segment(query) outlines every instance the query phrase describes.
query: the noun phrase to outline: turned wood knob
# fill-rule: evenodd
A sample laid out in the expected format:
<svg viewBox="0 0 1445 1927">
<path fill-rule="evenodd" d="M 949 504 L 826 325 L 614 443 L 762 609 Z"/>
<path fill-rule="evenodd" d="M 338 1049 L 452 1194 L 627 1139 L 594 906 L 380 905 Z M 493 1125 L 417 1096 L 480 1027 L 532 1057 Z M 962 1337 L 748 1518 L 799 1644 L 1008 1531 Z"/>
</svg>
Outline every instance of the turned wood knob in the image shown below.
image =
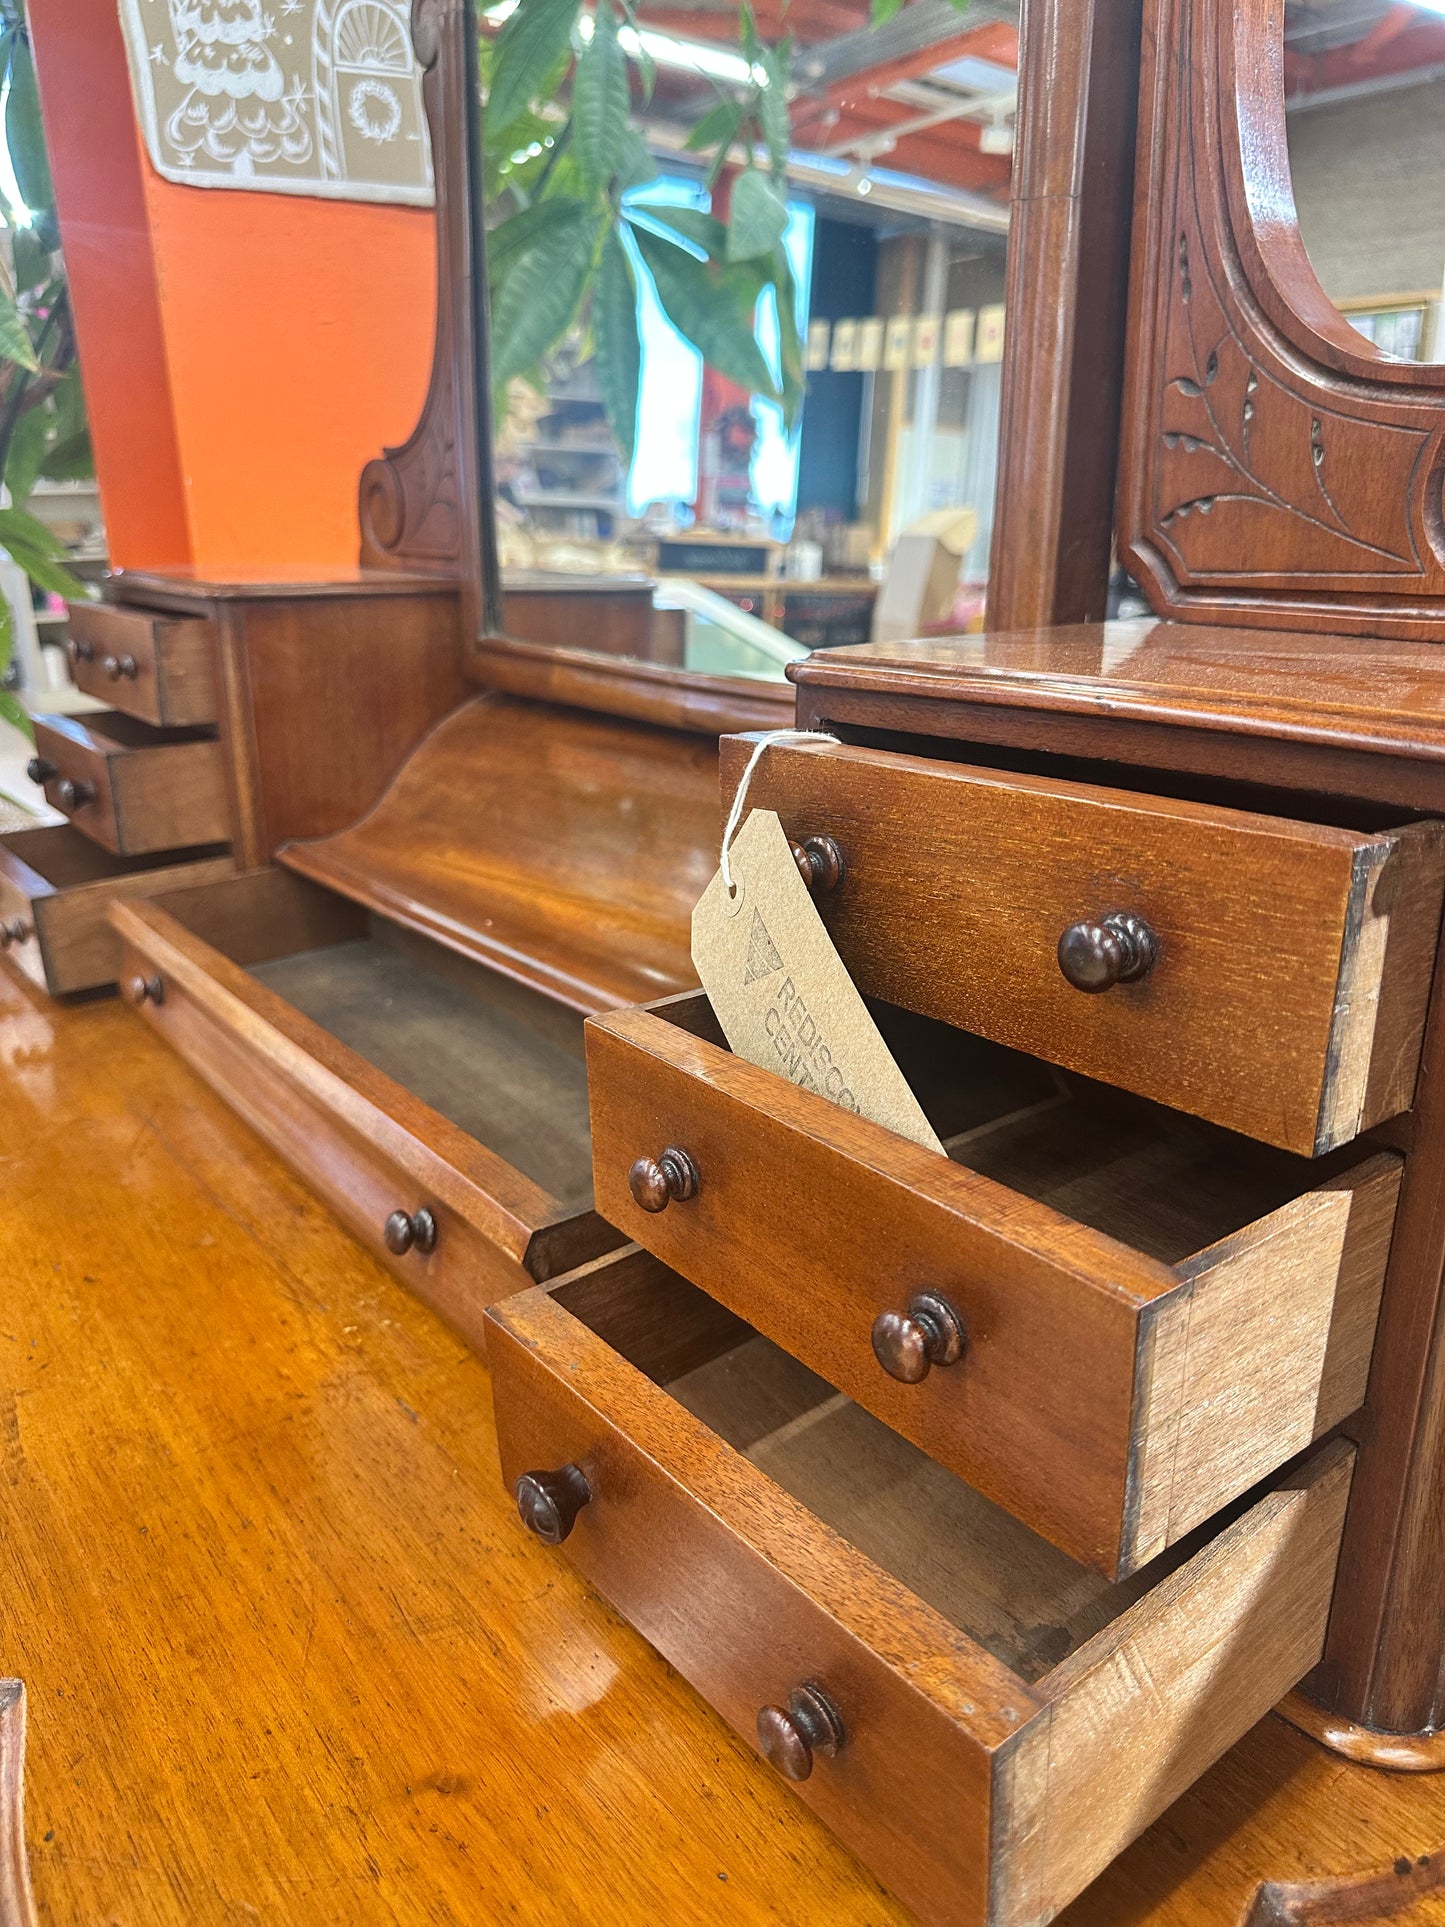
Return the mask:
<svg viewBox="0 0 1445 1927">
<path fill-rule="evenodd" d="M 905 1385 L 923 1381 L 933 1366 L 949 1366 L 961 1360 L 967 1345 L 966 1331 L 960 1315 L 948 1301 L 933 1292 L 918 1292 L 910 1299 L 905 1313 L 885 1311 L 875 1319 L 871 1334 L 874 1353 L 884 1370 Z"/>
<path fill-rule="evenodd" d="M 758 1741 L 764 1757 L 785 1777 L 794 1781 L 805 1781 L 812 1772 L 815 1754 L 833 1757 L 846 1740 L 840 1712 L 817 1684 L 807 1681 L 790 1693 L 787 1709 L 769 1705 L 759 1711 L 756 1723 Z"/>
<path fill-rule="evenodd" d="M 110 681 L 118 681 L 122 679 L 136 679 L 138 672 L 136 660 L 130 653 L 121 656 L 107 655 L 103 660 L 103 668 Z"/>
<path fill-rule="evenodd" d="M 38 755 L 30 758 L 26 766 L 27 775 L 32 782 L 38 785 L 43 785 L 58 775 L 58 766 L 52 761 Z"/>
<path fill-rule="evenodd" d="M 137 974 L 128 980 L 126 990 L 129 1000 L 138 1008 L 149 1002 L 158 1005 L 164 1003 L 165 988 L 163 979 L 158 975 L 147 977 Z"/>
<path fill-rule="evenodd" d="M 629 1191 L 640 1208 L 650 1213 L 660 1213 L 673 1201 L 684 1201 L 696 1196 L 701 1180 L 696 1166 L 687 1151 L 669 1145 L 656 1160 L 645 1157 L 637 1159 L 630 1168 L 628 1178 Z"/>
<path fill-rule="evenodd" d="M 92 643 L 71 637 L 68 647 L 72 664 L 89 663 L 94 659 L 94 648 Z"/>
<path fill-rule="evenodd" d="M 22 919 L 17 918 L 0 924 L 0 945 L 7 949 L 13 944 L 25 943 L 31 934 L 31 926 Z"/>
<path fill-rule="evenodd" d="M 811 835 L 798 842 L 791 841 L 789 846 L 803 880 L 811 894 L 825 894 L 834 890 L 842 879 L 845 865 L 840 847 L 830 835 Z"/>
<path fill-rule="evenodd" d="M 1068 926 L 1058 942 L 1058 965 L 1069 984 L 1086 993 L 1100 993 L 1119 983 L 1136 982 L 1148 974 L 1157 959 L 1157 941 L 1151 928 L 1140 918 L 1128 912 L 1111 912 L 1096 922 L 1084 921 Z"/>
<path fill-rule="evenodd" d="M 560 1544 L 569 1536 L 579 1512 L 592 1498 L 590 1486 L 579 1467 L 570 1463 L 555 1471 L 532 1471 L 519 1476 L 513 1488 L 519 1516 L 529 1531 L 548 1545 Z"/>
<path fill-rule="evenodd" d="M 67 811 L 74 811 L 92 802 L 95 796 L 94 786 L 87 781 L 64 778 L 57 784 L 56 791 L 57 797 L 63 809 Z"/>
<path fill-rule="evenodd" d="M 387 1249 L 394 1255 L 403 1255 L 413 1249 L 427 1255 L 435 1248 L 438 1237 L 438 1226 L 433 1213 L 427 1207 L 422 1207 L 410 1215 L 403 1209 L 394 1210 L 386 1219 L 383 1228 L 383 1238 Z"/>
</svg>

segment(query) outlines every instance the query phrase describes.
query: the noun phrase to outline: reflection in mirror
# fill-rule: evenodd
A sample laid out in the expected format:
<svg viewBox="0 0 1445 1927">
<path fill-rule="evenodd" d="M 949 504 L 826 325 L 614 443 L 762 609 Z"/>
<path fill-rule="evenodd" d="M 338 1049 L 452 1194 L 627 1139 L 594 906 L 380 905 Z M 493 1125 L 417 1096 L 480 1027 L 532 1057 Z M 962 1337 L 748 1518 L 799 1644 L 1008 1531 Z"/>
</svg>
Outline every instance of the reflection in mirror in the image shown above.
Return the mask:
<svg viewBox="0 0 1445 1927">
<path fill-rule="evenodd" d="M 1291 175 L 1302 238 L 1321 286 L 1357 333 L 1397 360 L 1445 361 L 1442 291 L 1445 274 L 1445 4 L 1402 5 L 1388 0 L 1290 0 L 1283 13 L 1285 81 Z"/>
<path fill-rule="evenodd" d="M 997 459 L 1008 203 L 1018 51 L 1017 0 L 983 0 L 963 14 L 946 0 L 918 0 L 873 27 L 868 0 L 763 1 L 755 31 L 742 8 L 625 7 L 617 0 L 504 0 L 484 15 L 481 63 L 498 511 L 508 636 L 644 659 L 694 672 L 781 679 L 786 663 L 817 647 L 981 626 Z"/>
</svg>

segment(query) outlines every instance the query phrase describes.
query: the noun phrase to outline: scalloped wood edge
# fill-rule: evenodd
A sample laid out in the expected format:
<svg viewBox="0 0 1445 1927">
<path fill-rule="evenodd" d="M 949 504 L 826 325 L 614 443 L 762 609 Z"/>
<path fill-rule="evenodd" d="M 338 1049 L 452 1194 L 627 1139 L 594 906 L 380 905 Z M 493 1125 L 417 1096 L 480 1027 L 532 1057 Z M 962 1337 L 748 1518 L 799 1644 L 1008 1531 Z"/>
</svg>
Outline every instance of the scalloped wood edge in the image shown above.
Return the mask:
<svg viewBox="0 0 1445 1927">
<path fill-rule="evenodd" d="M 0 1927 L 38 1927 L 30 1884 L 23 1825 L 23 1776 L 26 1708 L 24 1684 L 17 1679 L 0 1679 Z"/>
</svg>

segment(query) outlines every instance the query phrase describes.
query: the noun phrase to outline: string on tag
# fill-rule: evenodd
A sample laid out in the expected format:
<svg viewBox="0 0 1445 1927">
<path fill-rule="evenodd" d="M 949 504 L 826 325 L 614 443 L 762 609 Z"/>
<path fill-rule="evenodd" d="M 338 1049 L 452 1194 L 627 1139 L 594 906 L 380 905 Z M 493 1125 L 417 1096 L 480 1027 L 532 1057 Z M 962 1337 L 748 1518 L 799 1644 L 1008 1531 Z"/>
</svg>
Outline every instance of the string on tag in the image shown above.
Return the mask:
<svg viewBox="0 0 1445 1927">
<path fill-rule="evenodd" d="M 720 872 L 729 900 L 736 895 L 729 864 L 729 849 L 741 823 L 748 790 L 754 771 L 764 752 L 775 743 L 837 743 L 839 739 L 827 732 L 793 729 L 780 729 L 764 733 L 756 743 L 742 774 L 724 827 L 720 855 Z"/>
</svg>

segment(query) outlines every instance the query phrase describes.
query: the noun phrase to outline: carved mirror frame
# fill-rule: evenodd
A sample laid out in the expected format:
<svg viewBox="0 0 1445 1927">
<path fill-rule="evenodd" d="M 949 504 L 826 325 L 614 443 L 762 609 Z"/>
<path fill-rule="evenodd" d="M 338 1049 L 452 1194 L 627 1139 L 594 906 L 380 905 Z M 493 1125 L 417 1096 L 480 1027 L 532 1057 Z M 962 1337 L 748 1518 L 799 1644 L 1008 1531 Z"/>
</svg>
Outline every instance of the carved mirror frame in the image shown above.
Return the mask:
<svg viewBox="0 0 1445 1927">
<path fill-rule="evenodd" d="M 1445 589 L 1445 366 L 1396 362 L 1357 334 L 1331 303 L 1308 260 L 1295 211 L 1286 138 L 1282 14 L 1276 0 L 1151 0 L 1146 12 L 1118 512 L 1120 552 L 1159 613 L 1183 620 L 1441 640 Z"/>
</svg>

